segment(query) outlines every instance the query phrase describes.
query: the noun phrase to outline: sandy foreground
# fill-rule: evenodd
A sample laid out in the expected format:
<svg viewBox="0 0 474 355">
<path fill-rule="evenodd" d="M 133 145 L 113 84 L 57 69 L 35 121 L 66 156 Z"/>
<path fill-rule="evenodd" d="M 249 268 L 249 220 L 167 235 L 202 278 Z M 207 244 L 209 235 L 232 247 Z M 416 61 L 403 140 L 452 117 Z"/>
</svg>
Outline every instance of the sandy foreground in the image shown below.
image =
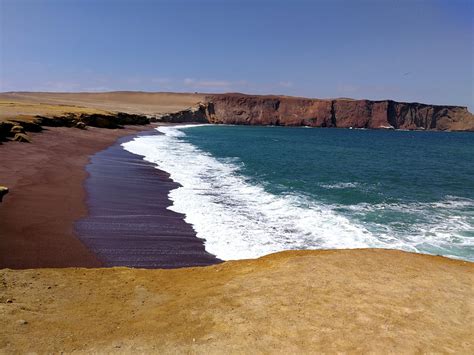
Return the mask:
<svg viewBox="0 0 474 355">
<path fill-rule="evenodd" d="M 362 249 L 330 251 L 295 251 L 278 253 L 255 260 L 234 261 L 207 267 L 169 270 L 151 270 L 120 268 L 100 269 L 43 269 L 16 271 L 0 270 L 0 352 L 119 352 L 193 353 L 344 352 L 409 353 L 416 352 L 474 353 L 474 264 L 440 257 L 385 250 Z"/>
</svg>

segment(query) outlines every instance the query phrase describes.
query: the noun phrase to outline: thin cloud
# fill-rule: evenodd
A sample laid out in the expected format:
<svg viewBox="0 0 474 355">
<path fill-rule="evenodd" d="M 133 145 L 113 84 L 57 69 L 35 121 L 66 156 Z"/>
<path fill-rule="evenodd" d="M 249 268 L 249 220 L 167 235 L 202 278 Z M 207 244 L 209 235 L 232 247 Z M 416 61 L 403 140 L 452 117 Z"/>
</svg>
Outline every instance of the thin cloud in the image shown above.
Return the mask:
<svg viewBox="0 0 474 355">
<path fill-rule="evenodd" d="M 112 91 L 114 90 L 109 87 L 103 86 L 100 86 L 96 87 L 86 87 L 82 89 L 81 90 L 81 91 L 90 92 L 103 92 Z"/>
<path fill-rule="evenodd" d="M 80 89 L 81 85 L 77 83 L 73 82 L 55 81 L 49 81 L 45 83 L 45 88 L 52 91 L 72 91 Z"/>
<path fill-rule="evenodd" d="M 155 84 L 169 84 L 173 81 L 171 79 L 167 78 L 162 78 L 158 77 L 156 78 L 152 78 L 150 81 Z"/>
<path fill-rule="evenodd" d="M 341 95 L 352 95 L 364 97 L 370 97 L 377 96 L 375 97 L 383 96 L 390 97 L 400 92 L 400 88 L 396 86 L 372 85 L 362 85 L 346 84 L 342 84 L 337 86 L 337 92 Z"/>
<path fill-rule="evenodd" d="M 185 86 L 191 87 L 194 88 L 229 88 L 233 86 L 239 82 L 234 82 L 222 80 L 198 80 L 190 78 L 186 78 L 183 82 Z"/>
<path fill-rule="evenodd" d="M 287 88 L 293 87 L 293 83 L 289 81 L 282 81 L 278 83 L 278 86 L 282 87 Z"/>
</svg>

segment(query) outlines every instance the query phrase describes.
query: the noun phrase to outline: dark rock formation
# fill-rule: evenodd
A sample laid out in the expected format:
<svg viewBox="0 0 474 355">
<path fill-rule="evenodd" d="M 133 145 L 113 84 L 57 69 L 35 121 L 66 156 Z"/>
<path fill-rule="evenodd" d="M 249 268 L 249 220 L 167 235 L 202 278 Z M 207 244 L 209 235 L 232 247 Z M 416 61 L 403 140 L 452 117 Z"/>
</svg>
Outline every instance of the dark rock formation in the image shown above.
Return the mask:
<svg viewBox="0 0 474 355">
<path fill-rule="evenodd" d="M 10 133 L 14 135 L 17 133 L 25 133 L 25 131 L 23 127 L 18 125 L 16 125 L 11 128 Z"/>
<path fill-rule="evenodd" d="M 150 123 L 151 119 L 148 117 L 144 115 L 132 114 L 120 112 L 115 115 L 118 124 L 123 125 L 145 125 Z"/>
<path fill-rule="evenodd" d="M 31 142 L 30 137 L 24 132 L 39 132 L 43 130 L 43 126 L 56 127 L 74 127 L 84 129 L 88 126 L 103 128 L 121 128 L 125 125 L 145 125 L 150 123 L 150 118 L 143 115 L 129 114 L 120 112 L 115 114 L 75 114 L 71 113 L 66 115 L 49 117 L 45 116 L 24 117 L 21 119 L 11 119 L 7 121 L 0 121 L 0 142 L 7 140 L 12 140 L 22 142 Z"/>
<path fill-rule="evenodd" d="M 302 98 L 282 96 L 264 96 L 237 94 L 222 94 L 206 96 L 206 103 L 202 104 L 195 108 L 164 116 L 162 120 L 168 122 L 206 122 L 222 124 L 266 125 L 300 126 L 323 127 L 386 129 L 433 130 L 465 130 L 474 131 L 474 116 L 468 112 L 466 107 L 429 105 L 417 103 L 404 103 L 387 100 L 378 101 L 341 99 L 327 100 Z"/>
<path fill-rule="evenodd" d="M 42 131 L 42 127 L 41 126 L 37 121 L 36 119 L 32 120 L 19 120 L 13 119 L 9 121 L 16 123 L 15 124 L 22 127 L 27 132 L 40 132 Z"/>
<path fill-rule="evenodd" d="M 73 127 L 76 123 L 78 121 L 78 117 L 73 114 L 69 114 L 69 115 L 54 117 L 39 116 L 36 116 L 35 123 L 41 126 L 48 127 Z"/>
<path fill-rule="evenodd" d="M 38 116 L 35 122 L 42 126 L 63 127 L 76 127 L 79 121 L 88 126 L 102 128 L 108 128 L 112 129 L 116 128 L 120 128 L 124 125 L 144 125 L 150 123 L 150 119 L 143 115 L 129 114 L 120 112 L 116 114 L 82 114 L 78 115 L 72 114 L 68 114 L 63 116 L 51 117 Z"/>
<path fill-rule="evenodd" d="M 4 122 L 0 122 L 0 141 L 2 141 L 6 139 L 6 138 L 10 136 L 12 127 L 16 125 L 13 122 L 5 121 Z"/>
<path fill-rule="evenodd" d="M 9 189 L 7 187 L 3 186 L 0 185 L 0 202 L 1 202 L 3 198 L 9 191 Z"/>
<path fill-rule="evenodd" d="M 87 128 L 86 124 L 83 122 L 77 122 L 75 126 L 75 127 L 79 129 L 83 129 L 83 130 Z"/>
<path fill-rule="evenodd" d="M 108 128 L 110 129 L 119 128 L 122 126 L 116 116 L 107 115 L 99 114 L 83 114 L 79 117 L 79 121 L 84 123 L 86 125 L 94 127 L 103 128 Z M 74 121 L 75 126 L 78 121 Z"/>
<path fill-rule="evenodd" d="M 210 106 L 204 103 L 200 103 L 195 107 L 174 113 L 163 115 L 159 121 L 174 123 L 192 122 L 209 123 L 210 112 L 208 110 Z"/>
</svg>

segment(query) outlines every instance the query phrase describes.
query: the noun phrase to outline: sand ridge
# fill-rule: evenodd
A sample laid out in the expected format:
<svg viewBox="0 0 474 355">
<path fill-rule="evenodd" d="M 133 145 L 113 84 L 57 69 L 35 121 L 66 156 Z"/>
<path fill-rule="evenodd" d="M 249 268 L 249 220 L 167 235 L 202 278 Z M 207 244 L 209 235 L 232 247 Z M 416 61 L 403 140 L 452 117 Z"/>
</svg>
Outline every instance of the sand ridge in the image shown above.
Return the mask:
<svg viewBox="0 0 474 355">
<path fill-rule="evenodd" d="M 218 353 L 321 352 L 388 353 L 439 352 L 474 353 L 474 263 L 391 250 L 362 249 L 329 251 L 288 251 L 253 260 L 232 261 L 208 267 L 167 270 L 151 270 L 120 268 L 100 269 L 43 269 L 18 271 L 0 270 L 0 352 L 93 352 Z"/>
</svg>

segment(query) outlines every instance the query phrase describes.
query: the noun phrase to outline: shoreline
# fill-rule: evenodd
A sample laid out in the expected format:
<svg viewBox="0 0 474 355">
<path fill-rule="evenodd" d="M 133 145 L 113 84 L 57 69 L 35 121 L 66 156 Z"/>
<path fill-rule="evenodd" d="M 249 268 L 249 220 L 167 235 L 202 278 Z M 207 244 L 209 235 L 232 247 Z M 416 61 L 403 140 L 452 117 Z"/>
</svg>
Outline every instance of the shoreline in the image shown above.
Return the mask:
<svg viewBox="0 0 474 355">
<path fill-rule="evenodd" d="M 114 143 L 118 138 L 149 129 L 152 125 L 127 127 L 122 129 L 103 129 L 90 127 L 86 130 L 61 127 L 49 128 L 40 133 L 30 133 L 34 143 L 30 144 L 12 142 L 0 146 L 0 167 L 2 181 L 10 190 L 0 205 L 0 229 L 2 233 L 0 240 L 0 268 L 11 268 L 16 269 L 54 267 L 99 267 L 103 264 L 78 238 L 73 229 L 73 222 L 87 214 L 86 195 L 83 184 L 87 176 L 85 168 L 93 154 L 104 149 Z"/>
<path fill-rule="evenodd" d="M 131 153 L 122 148 L 121 144 L 139 136 L 158 134 L 155 130 L 157 124 L 144 126 L 128 126 L 123 129 L 103 129 L 91 127 L 85 131 L 66 127 L 49 128 L 41 133 L 32 133 L 33 145 L 12 142 L 0 146 L 2 181 L 10 190 L 0 205 L 0 268 L 19 269 L 53 267 L 105 267 L 121 266 L 141 268 L 176 268 L 211 265 L 223 262 L 204 249 L 204 240 L 198 238 L 192 225 L 185 221 L 185 215 L 167 209 L 172 203 L 168 196 L 169 192 L 180 185 L 169 178 L 168 172 L 157 169 L 154 164 L 145 161 L 142 156 Z M 174 123 L 169 126 L 181 125 Z"/>
<path fill-rule="evenodd" d="M 155 165 L 144 160 L 142 156 L 131 153 L 123 148 L 122 144 L 140 136 L 160 134 L 153 129 L 120 138 L 107 148 L 92 155 L 86 168 L 88 176 L 84 183 L 87 197 L 86 202 L 88 214 L 74 223 L 75 230 L 80 239 L 90 250 L 96 254 L 106 267 L 121 266 L 136 268 L 175 268 L 211 265 L 222 262 L 204 249 L 204 240 L 197 237 L 194 228 L 184 220 L 185 216 L 168 209 L 172 204 L 168 193 L 180 185 L 171 180 L 167 172 L 157 169 Z"/>
</svg>

